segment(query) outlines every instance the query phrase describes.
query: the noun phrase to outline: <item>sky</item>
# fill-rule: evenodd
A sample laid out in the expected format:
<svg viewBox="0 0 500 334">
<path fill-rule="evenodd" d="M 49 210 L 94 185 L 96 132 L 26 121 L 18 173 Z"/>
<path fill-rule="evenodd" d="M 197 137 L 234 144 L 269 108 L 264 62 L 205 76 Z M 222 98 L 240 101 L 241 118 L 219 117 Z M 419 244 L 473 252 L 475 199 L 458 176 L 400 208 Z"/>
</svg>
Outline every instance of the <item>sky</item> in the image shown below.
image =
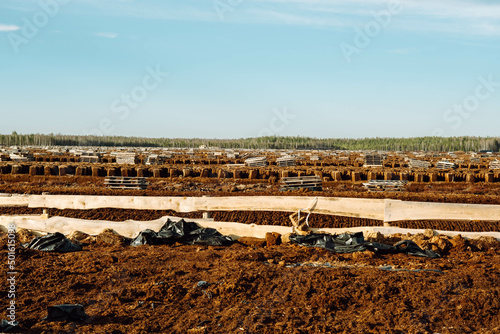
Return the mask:
<svg viewBox="0 0 500 334">
<path fill-rule="evenodd" d="M 0 133 L 50 133 L 182 138 L 236 138 L 268 135 L 337 138 L 443 136 L 500 136 L 500 0 L 271 0 L 0 0 Z"/>
</svg>

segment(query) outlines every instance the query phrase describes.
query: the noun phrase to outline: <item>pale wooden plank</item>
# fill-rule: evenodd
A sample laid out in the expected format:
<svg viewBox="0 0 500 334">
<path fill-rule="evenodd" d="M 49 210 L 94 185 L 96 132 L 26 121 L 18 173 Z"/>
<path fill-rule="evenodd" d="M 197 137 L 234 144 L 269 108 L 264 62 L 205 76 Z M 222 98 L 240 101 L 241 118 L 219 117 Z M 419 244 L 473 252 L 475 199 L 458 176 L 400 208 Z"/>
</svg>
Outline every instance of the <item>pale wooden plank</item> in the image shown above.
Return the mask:
<svg viewBox="0 0 500 334">
<path fill-rule="evenodd" d="M 29 207 L 68 209 L 88 209 L 113 208 L 147 210 L 173 210 L 179 212 L 210 211 L 234 211 L 238 210 L 249 211 L 274 211 L 295 212 L 301 209 L 309 207 L 315 197 L 268 196 L 202 197 L 165 197 L 123 196 L 95 196 L 73 195 L 31 195 Z M 385 203 L 383 199 L 363 199 L 341 198 L 319 197 L 314 213 L 383 220 Z"/>
<path fill-rule="evenodd" d="M 496 221 L 500 220 L 500 205 L 461 204 L 451 203 L 436 203 L 386 200 L 385 215 L 384 221 L 389 222 L 409 220 L 459 220 L 470 221 L 474 220 L 489 221 Z"/>
</svg>

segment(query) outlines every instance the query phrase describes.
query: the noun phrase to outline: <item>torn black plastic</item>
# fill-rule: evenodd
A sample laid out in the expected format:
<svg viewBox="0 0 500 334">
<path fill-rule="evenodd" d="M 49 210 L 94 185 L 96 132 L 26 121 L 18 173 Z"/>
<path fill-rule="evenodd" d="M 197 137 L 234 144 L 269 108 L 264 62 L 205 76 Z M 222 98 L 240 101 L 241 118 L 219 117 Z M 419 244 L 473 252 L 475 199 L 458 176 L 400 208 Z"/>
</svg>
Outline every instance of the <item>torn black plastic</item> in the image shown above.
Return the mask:
<svg viewBox="0 0 500 334">
<path fill-rule="evenodd" d="M 133 246 L 146 245 L 154 245 L 171 244 L 178 242 L 188 244 L 197 244 L 217 246 L 223 246 L 233 243 L 233 239 L 227 236 L 225 236 L 216 230 L 211 228 L 203 228 L 192 222 L 187 222 L 182 219 L 176 222 L 174 222 L 168 219 L 158 232 L 148 229 L 140 232 L 136 238 L 132 240 L 131 245 Z"/>
<path fill-rule="evenodd" d="M 39 237 L 34 238 L 31 242 L 22 245 L 26 248 L 34 249 L 44 251 L 55 252 L 59 252 L 64 253 L 69 252 L 82 251 L 82 246 L 78 244 L 73 243 L 62 234 L 58 232 L 52 233 Z"/>
<path fill-rule="evenodd" d="M 8 321 L 4 319 L 0 322 L 0 333 L 12 333 L 16 332 L 20 330 L 19 325 L 17 321 L 11 322 Z"/>
<path fill-rule="evenodd" d="M 88 316 L 85 312 L 83 306 L 79 304 L 64 304 L 60 305 L 51 306 L 47 307 L 48 315 L 42 319 L 44 320 L 49 321 L 82 321 L 88 318 Z"/>
<path fill-rule="evenodd" d="M 304 246 L 324 248 L 337 253 L 350 253 L 368 250 L 376 253 L 385 254 L 405 253 L 410 255 L 434 258 L 440 257 L 440 255 L 431 250 L 423 250 L 414 242 L 410 240 L 406 240 L 399 242 L 393 246 L 375 242 L 365 242 L 362 231 L 357 233 L 344 233 L 339 235 L 323 234 L 319 234 L 313 233 L 305 236 L 295 234 L 290 236 L 290 242 Z"/>
</svg>

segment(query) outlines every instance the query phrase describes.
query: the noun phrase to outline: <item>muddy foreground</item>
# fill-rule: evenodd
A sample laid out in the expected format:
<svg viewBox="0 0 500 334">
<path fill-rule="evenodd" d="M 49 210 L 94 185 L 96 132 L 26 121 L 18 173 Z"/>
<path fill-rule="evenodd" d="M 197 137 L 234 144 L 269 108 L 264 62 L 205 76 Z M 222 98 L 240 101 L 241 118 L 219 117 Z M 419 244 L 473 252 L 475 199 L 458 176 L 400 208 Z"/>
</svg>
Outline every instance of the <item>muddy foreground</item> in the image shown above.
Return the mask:
<svg viewBox="0 0 500 334">
<path fill-rule="evenodd" d="M 140 246 L 135 248 L 121 243 L 120 237 L 98 237 L 86 242 L 82 252 L 60 254 L 17 249 L 17 318 L 25 333 L 338 333 L 500 333 L 500 242 L 455 240 L 438 259 L 421 258 L 402 254 L 392 255 L 379 255 L 369 252 L 349 254 L 336 254 L 325 250 L 288 244 L 249 247 L 238 242 L 228 247 L 174 245 L 170 246 Z M 47 306 L 65 303 L 83 305 L 89 318 L 82 322 L 48 322 L 41 319 L 47 315 Z M 2 260 L 7 258 L 6 238 L 4 233 L 0 240 Z M 2 279 L 0 298 L 6 302 L 7 283 Z M 6 316 L 4 304 L 1 318 Z"/>
</svg>

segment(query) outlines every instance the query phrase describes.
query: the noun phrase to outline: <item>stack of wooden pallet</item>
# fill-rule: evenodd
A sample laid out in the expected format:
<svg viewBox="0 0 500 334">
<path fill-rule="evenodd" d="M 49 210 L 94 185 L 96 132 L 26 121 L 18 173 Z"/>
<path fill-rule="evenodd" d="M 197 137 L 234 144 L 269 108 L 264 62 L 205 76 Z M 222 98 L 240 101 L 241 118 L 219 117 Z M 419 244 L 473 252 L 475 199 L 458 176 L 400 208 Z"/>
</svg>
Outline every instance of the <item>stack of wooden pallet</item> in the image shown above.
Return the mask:
<svg viewBox="0 0 500 334">
<path fill-rule="evenodd" d="M 412 168 L 427 168 L 431 167 L 432 164 L 430 162 L 426 161 L 418 160 L 414 159 L 410 159 L 409 162 L 409 167 Z"/>
<path fill-rule="evenodd" d="M 441 160 L 443 161 L 439 161 L 436 165 L 437 170 L 438 169 L 442 169 L 443 170 L 456 168 L 456 166 L 455 164 L 445 160 Z"/>
<path fill-rule="evenodd" d="M 301 189 L 307 189 L 315 191 L 322 191 L 322 179 L 318 176 L 305 176 L 301 177 L 286 177 L 282 178 L 280 182 L 280 187 L 281 185 L 280 191 L 294 190 Z"/>
<path fill-rule="evenodd" d="M 407 181 L 392 180 L 371 180 L 367 183 L 363 183 L 363 185 L 367 190 L 371 192 L 376 191 L 401 191 L 405 190 L 405 187 L 407 183 Z"/>
<path fill-rule="evenodd" d="M 124 177 L 110 176 L 105 179 L 104 183 L 106 187 L 113 189 L 147 189 L 148 184 L 145 177 Z"/>
<path fill-rule="evenodd" d="M 249 167 L 266 167 L 267 165 L 267 158 L 265 157 L 257 157 L 255 158 L 250 158 L 245 160 L 245 164 Z"/>
<path fill-rule="evenodd" d="M 80 158 L 80 162 L 95 163 L 99 163 L 100 161 L 100 157 L 95 155 L 82 155 Z"/>
<path fill-rule="evenodd" d="M 383 166 L 384 158 L 382 155 L 378 154 L 370 154 L 365 156 L 365 162 L 364 167 L 381 167 Z"/>
<path fill-rule="evenodd" d="M 490 169 L 500 169 L 500 162 L 499 160 L 495 160 L 491 162 L 489 166 Z"/>
<path fill-rule="evenodd" d="M 296 160 L 294 156 L 284 156 L 276 159 L 277 164 L 279 167 L 294 166 L 296 165 Z"/>
<path fill-rule="evenodd" d="M 148 165 L 160 165 L 165 164 L 165 163 L 168 158 L 168 157 L 164 155 L 152 154 L 147 157 L 145 164 Z"/>
<path fill-rule="evenodd" d="M 118 152 L 115 154 L 116 158 L 116 163 L 119 164 L 135 164 L 138 162 L 136 153 L 132 152 Z"/>
</svg>

